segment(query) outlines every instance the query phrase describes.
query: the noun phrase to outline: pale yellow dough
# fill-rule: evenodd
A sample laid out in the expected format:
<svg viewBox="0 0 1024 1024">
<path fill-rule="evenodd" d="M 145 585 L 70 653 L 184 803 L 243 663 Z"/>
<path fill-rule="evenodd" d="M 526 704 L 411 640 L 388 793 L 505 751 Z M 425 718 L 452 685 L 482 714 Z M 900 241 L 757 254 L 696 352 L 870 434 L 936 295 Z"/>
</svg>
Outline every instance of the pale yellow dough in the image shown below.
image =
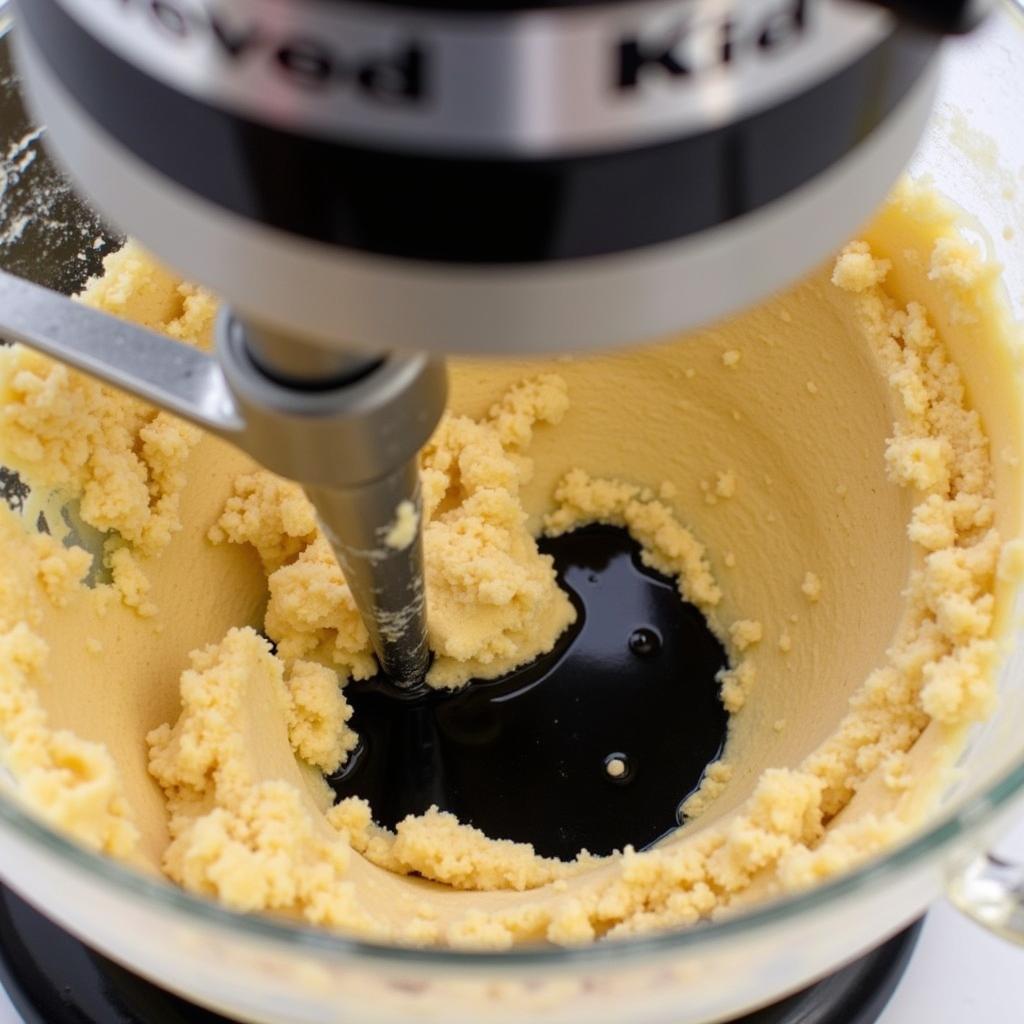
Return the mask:
<svg viewBox="0 0 1024 1024">
<path fill-rule="evenodd" d="M 1016 352 L 993 269 L 958 232 L 954 213 L 928 191 L 903 185 L 859 239 L 812 277 L 771 302 L 713 328 L 631 352 L 547 362 L 453 365 L 451 410 L 421 456 L 433 686 L 455 687 L 500 674 L 549 650 L 576 615 L 535 539 L 596 521 L 625 525 L 641 543 L 647 563 L 677 578 L 681 595 L 699 607 L 731 655 L 720 685 L 731 719 L 727 751 L 686 803 L 687 825 L 653 851 L 563 862 L 537 857 L 530 847 L 483 835 L 436 810 L 402 822 L 394 835 L 373 825 L 372 808 L 354 798 L 335 805 L 320 773 L 335 770 L 356 745 L 343 684 L 375 671 L 366 632 L 304 494 L 211 438 L 22 349 L 0 349 L 0 461 L 21 470 L 36 489 L 23 519 L 0 509 L 0 728 L 11 795 L 82 843 L 243 911 L 272 911 L 384 941 L 498 948 L 529 940 L 569 944 L 693 923 L 840 873 L 905 837 L 928 816 L 972 725 L 993 711 L 999 647 L 1021 571 L 1021 404 Z M 216 306 L 211 296 L 174 278 L 129 243 L 82 300 L 197 345 L 208 345 Z M 70 502 L 94 536 L 91 554 L 27 532 L 38 511 Z M 416 535 L 416 511 L 398 507 L 384 542 L 401 549 Z"/>
</svg>

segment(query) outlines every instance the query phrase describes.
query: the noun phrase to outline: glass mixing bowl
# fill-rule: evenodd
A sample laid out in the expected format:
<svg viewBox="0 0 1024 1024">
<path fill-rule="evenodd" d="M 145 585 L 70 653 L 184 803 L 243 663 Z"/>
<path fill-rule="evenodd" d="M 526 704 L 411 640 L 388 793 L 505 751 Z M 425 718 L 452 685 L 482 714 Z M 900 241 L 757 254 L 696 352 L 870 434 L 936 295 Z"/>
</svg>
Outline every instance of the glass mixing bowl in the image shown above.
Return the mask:
<svg viewBox="0 0 1024 1024">
<path fill-rule="evenodd" d="M 960 766 L 958 781 L 917 836 L 854 871 L 810 891 L 687 930 L 575 949 L 527 948 L 498 953 L 403 949 L 368 944 L 272 918 L 242 916 L 82 849 L 28 816 L 14 800 L 0 794 L 0 872 L 5 882 L 82 940 L 142 976 L 232 1017 L 265 1024 L 442 1020 L 449 1024 L 488 1020 L 586 1021 L 590 1024 L 616 1020 L 694 1024 L 726 1019 L 777 999 L 848 961 L 905 926 L 945 890 L 961 907 L 1001 933 L 1024 940 L 1024 871 L 984 855 L 1024 794 L 1024 643 L 1009 654 L 999 679 L 1001 701 L 996 717 L 976 732 Z M 1024 138 L 1018 129 L 1024 78 L 1024 22 L 1007 5 L 976 35 L 950 44 L 937 114 L 912 166 L 987 225 L 979 237 L 1005 265 L 1007 289 L 1017 317 L 1024 292 L 1024 202 Z M 116 241 L 51 167 L 22 108 L 9 58 L 6 22 L 0 29 L 0 264 L 17 273 L 69 293 L 78 288 Z M 15 476 L 0 470 L 0 492 L 17 508 L 25 495 Z"/>
</svg>

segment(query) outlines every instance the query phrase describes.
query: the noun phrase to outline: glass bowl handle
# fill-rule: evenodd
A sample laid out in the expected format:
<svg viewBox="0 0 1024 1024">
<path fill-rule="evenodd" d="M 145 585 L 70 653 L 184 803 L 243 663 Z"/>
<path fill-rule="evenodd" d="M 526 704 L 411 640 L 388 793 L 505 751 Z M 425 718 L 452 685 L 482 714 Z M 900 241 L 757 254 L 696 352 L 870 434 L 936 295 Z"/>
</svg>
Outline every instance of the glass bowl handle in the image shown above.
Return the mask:
<svg viewBox="0 0 1024 1024">
<path fill-rule="evenodd" d="M 947 896 L 957 909 L 989 931 L 1004 939 L 1024 945 L 1024 863 L 1009 860 L 988 851 L 955 869 L 947 881 Z"/>
</svg>

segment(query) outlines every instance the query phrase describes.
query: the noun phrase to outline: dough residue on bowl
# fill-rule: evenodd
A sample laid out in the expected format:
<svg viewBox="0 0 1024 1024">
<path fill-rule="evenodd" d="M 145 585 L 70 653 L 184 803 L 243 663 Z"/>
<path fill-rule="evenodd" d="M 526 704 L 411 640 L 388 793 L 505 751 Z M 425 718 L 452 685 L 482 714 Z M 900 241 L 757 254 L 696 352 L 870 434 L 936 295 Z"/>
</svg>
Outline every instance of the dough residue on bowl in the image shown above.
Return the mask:
<svg viewBox="0 0 1024 1024">
<path fill-rule="evenodd" d="M 525 940 L 572 944 L 682 925 L 808 886 L 858 864 L 912 833 L 934 806 L 971 725 L 992 713 L 1000 648 L 1021 568 L 1020 383 L 996 271 L 958 234 L 954 212 L 926 189 L 903 184 L 864 234 L 826 267 L 770 302 L 715 327 L 633 351 L 539 363 L 455 364 L 451 408 L 421 456 L 432 687 L 455 688 L 499 676 L 551 650 L 577 613 L 536 540 L 597 522 L 623 526 L 641 545 L 645 563 L 677 580 L 680 596 L 698 607 L 730 655 L 720 694 L 731 717 L 728 747 L 684 805 L 685 826 L 653 849 L 562 862 L 537 856 L 529 845 L 487 836 L 434 807 L 386 832 L 359 798 L 336 803 L 322 776 L 339 768 L 357 744 L 344 684 L 373 675 L 376 664 L 348 587 L 302 491 L 177 420 L 18 347 L 0 349 L 0 462 L 17 469 L 34 489 L 22 513 L 0 507 L 0 727 L 11 795 L 82 843 L 243 911 L 275 911 L 381 941 L 500 949 Z M 193 344 L 208 346 L 217 302 L 127 244 L 81 300 Z M 88 552 L 66 543 L 59 508 L 69 505 L 97 539 Z M 398 509 L 383 542 L 407 547 L 419 525 L 416 509 Z"/>
</svg>

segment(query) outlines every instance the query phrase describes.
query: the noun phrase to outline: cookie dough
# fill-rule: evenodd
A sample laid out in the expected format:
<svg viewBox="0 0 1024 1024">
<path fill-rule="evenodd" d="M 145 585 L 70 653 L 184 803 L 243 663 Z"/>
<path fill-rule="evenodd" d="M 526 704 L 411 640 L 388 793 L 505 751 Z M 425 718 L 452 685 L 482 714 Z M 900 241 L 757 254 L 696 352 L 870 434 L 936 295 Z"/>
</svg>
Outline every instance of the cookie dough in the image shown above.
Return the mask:
<svg viewBox="0 0 1024 1024">
<path fill-rule="evenodd" d="M 628 352 L 540 362 L 456 363 L 450 411 L 421 456 L 433 686 L 453 688 L 498 675 L 549 650 L 576 614 L 535 539 L 597 521 L 628 527 L 651 565 L 677 579 L 681 595 L 701 609 L 731 655 L 720 681 L 731 724 L 725 754 L 686 804 L 687 824 L 653 850 L 563 862 L 537 857 L 529 846 L 486 836 L 435 809 L 384 832 L 363 800 L 333 801 L 321 775 L 340 766 L 356 744 L 343 685 L 375 671 L 365 629 L 302 491 L 192 428 L 23 349 L 0 349 L 0 461 L 19 470 L 34 488 L 22 515 L 0 508 L 0 726 L 10 794 L 87 846 L 243 911 L 270 911 L 382 941 L 501 949 L 526 940 L 571 944 L 683 925 L 810 885 L 881 852 L 926 821 L 973 724 L 992 712 L 1000 647 L 1022 568 L 1020 371 L 996 272 L 958 230 L 956 213 L 928 190 L 904 184 L 861 236 L 824 268 L 776 299 L 718 326 Z M 126 245 L 81 300 L 202 347 L 209 344 L 216 302 Z M 418 524 L 399 508 L 388 543 L 406 545 Z M 63 543 L 70 527 L 90 550 Z"/>
</svg>

